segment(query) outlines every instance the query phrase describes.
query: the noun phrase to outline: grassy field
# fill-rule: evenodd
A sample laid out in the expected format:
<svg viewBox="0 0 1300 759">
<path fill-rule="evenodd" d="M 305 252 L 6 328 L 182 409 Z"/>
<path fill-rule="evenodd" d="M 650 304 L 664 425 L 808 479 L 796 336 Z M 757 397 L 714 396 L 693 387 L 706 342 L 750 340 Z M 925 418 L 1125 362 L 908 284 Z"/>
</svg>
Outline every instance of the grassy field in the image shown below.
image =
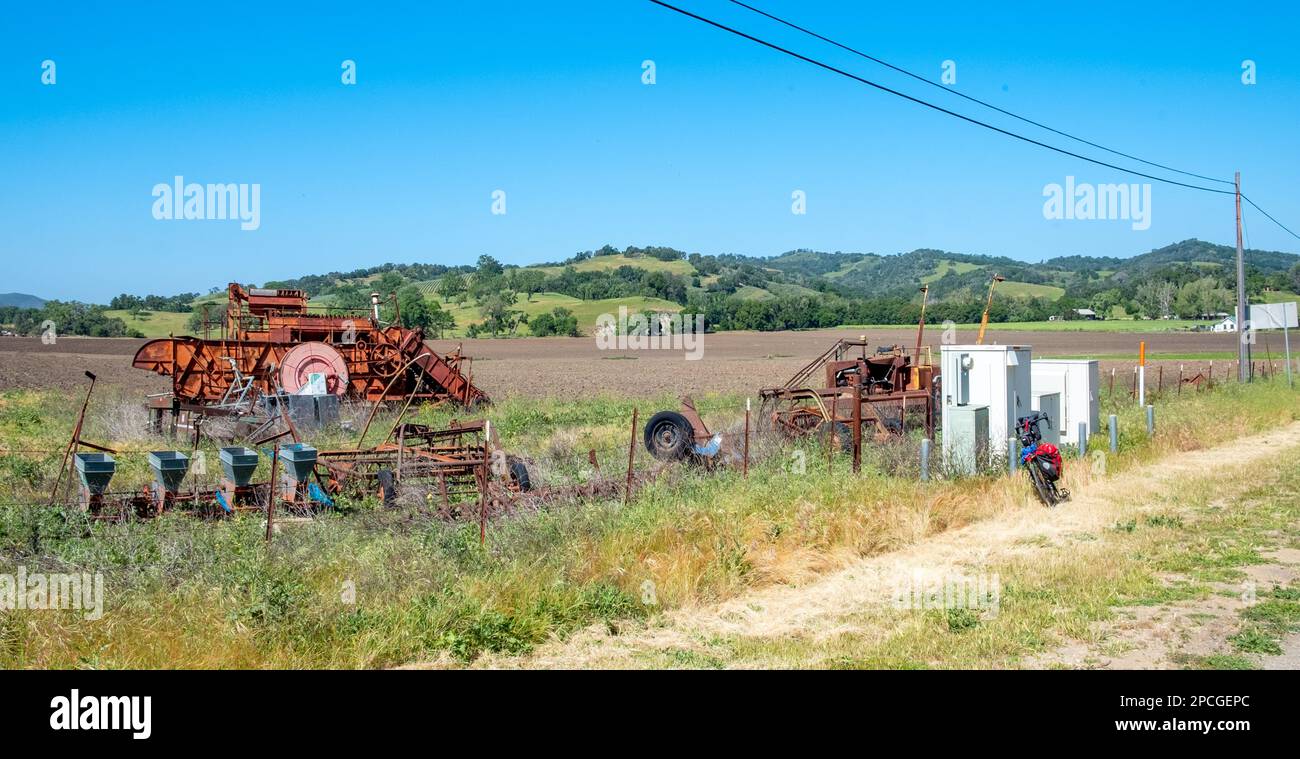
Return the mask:
<svg viewBox="0 0 1300 759">
<path fill-rule="evenodd" d="M 171 334 L 180 335 L 189 333 L 186 326 L 190 317 L 190 313 L 180 313 L 156 311 L 142 313 L 137 317 L 126 310 L 107 310 L 105 315 L 122 319 L 126 324 L 128 329 L 137 330 L 146 337 L 165 337 Z"/>
<path fill-rule="evenodd" d="M 921 278 L 921 283 L 926 284 L 931 283 L 940 279 L 951 271 L 957 274 L 961 274 L 981 268 L 979 265 L 967 262 L 963 262 L 953 261 L 945 259 L 938 263 L 934 272 Z"/>
<path fill-rule="evenodd" d="M 1023 322 L 991 322 L 988 326 L 989 332 L 1010 331 L 1091 332 L 1162 332 L 1186 330 L 1198 325 L 1208 325 L 1214 322 L 1176 319 L 1164 320 L 1111 320 L 1070 320 Z M 914 324 L 907 325 L 841 325 L 846 329 L 916 329 Z M 978 330 L 979 323 L 956 324 L 957 330 Z"/>
<path fill-rule="evenodd" d="M 454 667 L 488 653 L 510 657 L 596 622 L 613 631 L 680 607 L 731 598 L 750 589 L 785 583 L 982 519 L 1024 499 L 1024 483 L 998 474 L 917 484 L 913 441 L 870 449 L 862 474 L 851 477 L 845 457 L 829 461 L 818 445 L 757 451 L 747 480 L 735 470 L 674 469 L 671 477 L 640 491 L 627 505 L 609 499 L 518 513 L 492 520 L 486 547 L 479 547 L 477 524 L 425 520 L 378 509 L 373 499 L 341 500 L 335 513 L 282 529 L 268 548 L 258 516 L 203 523 L 179 515 L 127 525 L 91 524 L 43 507 L 78 400 L 55 392 L 7 391 L 0 401 L 0 570 L 99 571 L 107 575 L 106 616 L 96 623 L 77 612 L 14 611 L 0 617 L 0 667 L 375 667 L 430 660 Z M 597 449 L 602 470 L 618 472 L 625 461 L 631 398 L 508 401 L 489 412 L 505 447 L 528 457 L 543 478 L 581 477 L 587 448 Z M 1113 474 L 1195 442 L 1210 445 L 1300 418 L 1300 395 L 1274 383 L 1162 399 L 1158 435 L 1150 441 L 1141 433 L 1140 411 L 1126 403 L 1112 410 L 1121 415 L 1123 452 L 1109 462 Z M 169 444 L 139 433 L 138 397 L 97 400 L 85 436 L 121 450 L 120 488 L 137 487 L 149 478 L 142 454 Z M 714 429 L 735 429 L 739 398 L 698 398 Z M 423 409 L 414 420 L 445 425 L 450 411 Z M 667 397 L 638 403 L 642 411 L 674 405 Z M 313 439 L 318 445 L 349 445 L 350 435 Z M 380 419 L 369 438 L 381 438 L 389 420 Z M 1022 626 L 1007 634 L 1039 635 L 1037 628 Z M 683 658 L 674 666 L 704 666 Z M 906 664 L 908 656 L 878 661 Z"/>
<path fill-rule="evenodd" d="M 1287 291 L 1269 291 L 1261 293 L 1258 297 L 1258 301 L 1262 303 L 1268 304 L 1284 302 L 1300 302 L 1300 294 Z"/>
<path fill-rule="evenodd" d="M 1055 301 L 1065 294 L 1064 289 L 1056 286 L 1012 281 L 1006 281 L 998 285 L 997 293 L 1006 295 L 1028 297 L 1039 297 Z"/>
<path fill-rule="evenodd" d="M 659 271 L 688 276 L 694 273 L 694 267 L 684 260 L 663 261 L 649 256 L 632 258 L 620 254 L 607 256 L 598 256 L 568 265 L 578 271 L 608 271 L 624 266 L 629 266 L 650 271 Z M 536 267 L 549 275 L 559 274 L 564 267 L 557 266 L 553 267 Z"/>
<path fill-rule="evenodd" d="M 549 312 L 558 307 L 566 308 L 573 312 L 578 321 L 580 331 L 589 335 L 594 328 L 598 315 L 609 314 L 617 317 L 619 306 L 627 307 L 629 314 L 650 310 L 676 312 L 683 308 L 678 304 L 660 299 L 637 296 L 622 298 L 585 301 L 569 296 L 556 293 L 540 293 L 533 295 L 531 300 L 527 300 L 521 295 L 513 308 L 525 312 L 530 318 L 539 314 Z M 456 321 L 457 327 L 450 336 L 463 336 L 469 325 L 483 321 L 479 309 L 473 305 L 460 305 L 439 301 L 442 308 L 450 311 Z M 527 335 L 527 326 L 520 328 L 520 335 Z"/>
</svg>

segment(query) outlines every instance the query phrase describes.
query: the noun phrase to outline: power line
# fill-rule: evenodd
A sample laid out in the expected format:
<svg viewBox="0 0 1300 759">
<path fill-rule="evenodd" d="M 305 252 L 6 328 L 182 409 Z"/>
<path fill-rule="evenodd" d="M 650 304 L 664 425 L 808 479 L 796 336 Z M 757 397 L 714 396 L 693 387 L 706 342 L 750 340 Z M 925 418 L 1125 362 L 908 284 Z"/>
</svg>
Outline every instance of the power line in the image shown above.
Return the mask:
<svg viewBox="0 0 1300 759">
<path fill-rule="evenodd" d="M 910 95 L 770 42 L 660 0 L 649 0 L 653 3 L 683 15 L 823 69 L 923 106 L 1015 139 L 1093 164 L 1112 169 L 1123 173 L 1177 186 L 1218 194 L 1233 195 L 1235 191 L 1201 186 L 1149 174 L 1096 159 L 1025 136 L 959 113 L 914 96 Z M 1300 236 L 1271 215 L 1243 193 L 1240 197 L 1286 232 L 1300 240 Z M 1195 176 L 1217 182 L 1224 181 L 1193 174 Z M 1080 139 L 1064 133 L 1060 133 L 1072 139 Z M 1134 159 L 1146 163 L 1152 163 L 1139 159 Z M 1188 173 L 1173 169 L 1169 169 L 1181 173 Z M 997 110 L 995 106 L 988 106 Z M 1043 127 L 1053 131 L 1050 127 Z"/>
<path fill-rule="evenodd" d="M 1300 235 L 1293 231 L 1269 214 L 1252 200 L 1244 194 L 1240 196 L 1248 203 L 1267 218 L 1279 227 L 1298 240 L 1300 240 Z"/>
<path fill-rule="evenodd" d="M 744 32 L 659 0 L 649 0 L 653 3 L 813 65 L 945 114 L 1019 140 L 1068 156 L 1128 174 L 1168 184 L 1219 194 L 1232 195 L 1233 190 L 1224 190 L 1191 184 L 1140 172 L 1086 156 L 1016 133 L 956 112 L 922 99 L 918 98 L 759 38 Z"/>
<path fill-rule="evenodd" d="M 813 37 L 946 92 L 1045 130 L 1090 146 L 1140 163 L 1192 177 L 1229 185 L 1234 182 L 1182 170 L 1109 148 L 1004 109 L 988 102 L 963 93 L 832 39 L 739 0 L 728 0 L 734 4 Z"/>
</svg>

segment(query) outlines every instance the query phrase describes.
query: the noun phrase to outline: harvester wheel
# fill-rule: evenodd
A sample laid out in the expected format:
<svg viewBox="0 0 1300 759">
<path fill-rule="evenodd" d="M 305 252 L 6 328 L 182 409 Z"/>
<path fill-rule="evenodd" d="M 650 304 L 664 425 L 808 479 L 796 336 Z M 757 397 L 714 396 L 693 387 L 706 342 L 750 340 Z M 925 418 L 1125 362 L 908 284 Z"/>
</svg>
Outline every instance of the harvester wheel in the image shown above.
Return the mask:
<svg viewBox="0 0 1300 759">
<path fill-rule="evenodd" d="M 657 413 L 649 420 L 644 429 L 644 443 L 649 453 L 655 458 L 666 461 L 681 460 L 687 456 L 694 434 L 692 426 L 682 414 L 674 411 L 662 411 Z"/>
<path fill-rule="evenodd" d="M 379 493 L 383 506 L 388 507 L 396 505 L 396 499 L 397 495 L 394 475 L 392 471 L 388 469 L 380 469 L 377 473 L 377 479 L 379 487 Z"/>
<path fill-rule="evenodd" d="M 525 463 L 521 460 L 511 456 L 508 461 L 510 484 L 519 492 L 530 492 L 533 488 L 529 471 Z"/>
<path fill-rule="evenodd" d="M 841 422 L 833 422 L 825 420 L 817 427 L 817 439 L 824 442 L 829 434 L 833 446 L 838 450 L 845 453 L 853 453 L 853 438 L 852 431 L 849 426 Z M 828 425 L 834 425 L 829 430 Z"/>
</svg>

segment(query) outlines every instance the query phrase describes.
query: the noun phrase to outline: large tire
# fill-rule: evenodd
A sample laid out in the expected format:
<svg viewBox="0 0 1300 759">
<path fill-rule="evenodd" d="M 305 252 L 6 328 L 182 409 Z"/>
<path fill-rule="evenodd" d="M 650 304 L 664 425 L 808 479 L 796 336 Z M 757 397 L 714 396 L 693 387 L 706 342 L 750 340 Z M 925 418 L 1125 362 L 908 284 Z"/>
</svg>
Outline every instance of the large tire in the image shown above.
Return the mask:
<svg viewBox="0 0 1300 759">
<path fill-rule="evenodd" d="M 690 450 L 694 437 L 693 427 L 682 414 L 674 411 L 661 411 L 652 416 L 644 427 L 644 443 L 648 452 L 657 459 L 665 461 L 677 461 L 686 458 Z"/>
<path fill-rule="evenodd" d="M 394 475 L 392 471 L 388 469 L 380 469 L 377 473 L 377 478 L 382 505 L 386 507 L 391 507 L 396 505 L 397 493 Z"/>
<path fill-rule="evenodd" d="M 530 492 L 533 488 L 529 471 L 525 463 L 517 458 L 511 457 L 508 461 L 509 476 L 511 484 L 520 492 Z"/>
<path fill-rule="evenodd" d="M 853 437 L 851 427 L 841 422 L 833 422 L 825 419 L 817 428 L 817 440 L 824 443 L 829 436 L 834 447 L 841 452 L 851 454 L 853 450 Z"/>
</svg>

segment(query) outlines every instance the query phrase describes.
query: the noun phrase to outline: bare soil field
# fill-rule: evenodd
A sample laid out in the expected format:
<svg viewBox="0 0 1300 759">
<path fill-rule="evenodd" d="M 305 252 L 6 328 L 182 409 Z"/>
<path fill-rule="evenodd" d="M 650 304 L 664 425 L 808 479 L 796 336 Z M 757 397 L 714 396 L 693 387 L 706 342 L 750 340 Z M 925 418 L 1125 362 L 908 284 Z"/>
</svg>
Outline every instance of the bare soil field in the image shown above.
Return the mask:
<svg viewBox="0 0 1300 759">
<path fill-rule="evenodd" d="M 440 351 L 451 351 L 460 343 L 464 355 L 473 357 L 474 380 L 495 397 L 553 397 L 605 395 L 657 396 L 666 393 L 741 393 L 780 383 L 840 338 L 858 338 L 864 332 L 845 329 L 774 333 L 730 332 L 704 335 L 702 358 L 688 361 L 681 350 L 600 350 L 592 338 L 487 339 L 431 342 Z M 38 338 L 0 338 L 0 388 L 80 388 L 85 369 L 96 373 L 104 384 L 139 389 L 141 394 L 167 391 L 170 380 L 131 368 L 130 361 L 143 339 L 61 337 L 55 345 L 43 345 Z M 1002 343 L 1031 345 L 1039 356 L 1089 356 L 1101 359 L 1104 375 L 1117 366 L 1116 388 L 1127 387 L 1139 340 L 1146 340 L 1148 353 L 1189 355 L 1235 351 L 1235 335 L 1207 333 L 1163 333 L 1051 332 L 995 332 L 991 339 Z M 872 345 L 915 344 L 914 330 L 866 330 L 865 335 Z M 1166 385 L 1173 386 L 1180 363 L 1189 375 L 1207 369 L 1206 360 L 1164 360 Z M 938 359 L 939 330 L 927 330 L 926 341 Z M 1230 369 L 1228 360 L 1216 361 L 1215 377 L 1226 377 Z M 973 340 L 973 335 L 962 332 L 959 340 Z M 1263 359 L 1263 346 L 1257 346 L 1256 358 Z"/>
</svg>

